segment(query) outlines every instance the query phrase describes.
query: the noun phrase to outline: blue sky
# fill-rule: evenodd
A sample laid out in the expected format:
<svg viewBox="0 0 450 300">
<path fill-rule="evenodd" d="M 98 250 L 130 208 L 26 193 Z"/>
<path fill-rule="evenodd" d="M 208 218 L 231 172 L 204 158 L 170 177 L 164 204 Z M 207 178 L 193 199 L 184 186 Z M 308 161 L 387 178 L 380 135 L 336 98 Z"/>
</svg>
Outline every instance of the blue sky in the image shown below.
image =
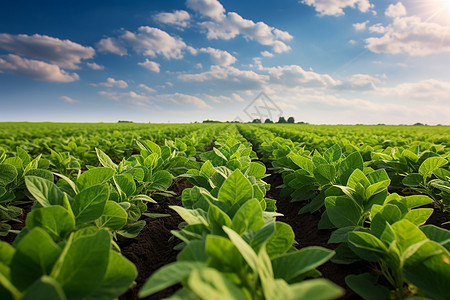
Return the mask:
<svg viewBox="0 0 450 300">
<path fill-rule="evenodd" d="M 272 107 L 270 118 L 277 119 L 278 115 L 293 116 L 296 120 L 318 124 L 343 124 L 362 123 L 411 124 L 417 122 L 432 124 L 449 124 L 450 118 L 450 0 L 375 1 L 371 0 L 319 0 L 241 1 L 221 0 L 149 1 L 18 1 L 3 2 L 0 16 L 0 121 L 25 121 L 114 122 L 118 120 L 131 120 L 137 122 L 190 122 L 208 119 L 248 121 L 250 117 L 269 117 L 268 105 Z M 255 99 L 262 91 L 272 100 L 265 104 Z"/>
</svg>

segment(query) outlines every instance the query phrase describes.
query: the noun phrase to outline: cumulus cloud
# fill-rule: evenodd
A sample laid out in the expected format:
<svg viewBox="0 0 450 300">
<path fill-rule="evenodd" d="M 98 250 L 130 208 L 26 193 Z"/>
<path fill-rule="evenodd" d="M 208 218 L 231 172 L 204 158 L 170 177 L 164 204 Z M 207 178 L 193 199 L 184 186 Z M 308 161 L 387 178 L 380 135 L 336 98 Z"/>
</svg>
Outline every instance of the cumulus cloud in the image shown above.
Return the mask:
<svg viewBox="0 0 450 300">
<path fill-rule="evenodd" d="M 397 54 L 406 53 L 412 56 L 423 56 L 436 53 L 450 52 L 450 39 L 445 39 L 445 34 L 450 31 L 450 26 L 445 26 L 440 24 L 421 21 L 420 17 L 412 16 L 410 17 L 399 17 L 395 18 L 392 24 L 384 28 L 383 37 L 371 37 L 366 39 L 366 48 L 376 53 L 382 53 Z M 371 31 L 375 31 L 374 28 L 371 27 Z M 382 32 L 382 26 L 379 31 Z"/>
<path fill-rule="evenodd" d="M 152 88 L 151 88 L 144 84 L 139 84 L 138 87 L 143 89 L 150 93 L 156 92 L 156 90 Z"/>
<path fill-rule="evenodd" d="M 21 34 L 15 35 L 3 33 L 4 34 L 0 34 L 0 48 L 8 51 L 16 55 L 33 59 L 45 61 L 61 68 L 72 69 L 78 69 L 82 59 L 91 59 L 95 54 L 95 50 L 91 47 L 86 47 L 69 40 L 62 40 L 48 36 L 36 34 L 32 35 Z"/>
<path fill-rule="evenodd" d="M 240 95 L 236 93 L 232 93 L 233 98 L 237 101 L 239 102 L 243 102 L 244 100 Z"/>
<path fill-rule="evenodd" d="M 127 55 L 127 49 L 123 46 L 119 40 L 114 38 L 109 37 L 101 40 L 97 43 L 96 44 L 97 50 L 101 52 L 112 53 L 122 56 Z"/>
<path fill-rule="evenodd" d="M 366 29 L 366 25 L 369 23 L 368 19 L 367 21 L 361 23 L 357 23 L 353 24 L 353 27 L 356 29 L 354 30 L 360 31 L 364 31 Z"/>
<path fill-rule="evenodd" d="M 79 101 L 70 97 L 66 96 L 61 96 L 60 99 L 68 103 L 74 104 L 75 103 L 79 103 Z"/>
<path fill-rule="evenodd" d="M 334 88 L 341 90 L 364 91 L 368 91 L 377 89 L 376 84 L 381 83 L 380 79 L 367 74 L 356 74 L 354 75 L 353 75 L 349 78 L 345 80 Z"/>
<path fill-rule="evenodd" d="M 241 34 L 245 39 L 255 41 L 263 45 L 271 46 L 275 53 L 287 52 L 291 49 L 285 42 L 289 41 L 293 38 L 289 33 L 270 26 L 262 22 L 255 22 L 244 18 L 234 12 L 227 13 L 218 0 L 188 0 L 186 3 L 188 7 L 197 12 L 202 16 L 211 20 L 200 22 L 199 25 L 206 30 L 208 39 L 222 39 L 226 40 L 234 38 Z"/>
<path fill-rule="evenodd" d="M 198 97 L 190 95 L 179 93 L 173 93 L 175 94 L 166 95 L 162 95 L 171 98 L 173 99 L 171 100 L 180 100 L 185 103 L 188 104 L 193 105 L 198 108 L 205 109 L 211 109 L 212 107 L 203 100 Z"/>
<path fill-rule="evenodd" d="M 393 4 L 389 5 L 389 6 L 385 12 L 385 15 L 392 18 L 401 17 L 406 15 L 407 14 L 406 9 L 402 3 L 400 2 L 396 3 L 398 4 Z"/>
<path fill-rule="evenodd" d="M 317 12 L 322 16 L 325 15 L 340 16 L 345 14 L 343 9 L 349 7 L 354 9 L 355 8 L 362 12 L 367 12 L 375 6 L 368 0 L 303 0 L 299 2 L 308 5 L 314 7 Z"/>
<path fill-rule="evenodd" d="M 92 84 L 90 85 L 97 86 L 114 87 L 123 88 L 127 88 L 128 86 L 128 84 L 123 80 L 115 80 L 114 78 L 108 77 L 110 78 L 107 78 L 106 82 L 96 84 Z"/>
<path fill-rule="evenodd" d="M 262 51 L 261 54 L 263 57 L 273 57 L 273 54 L 271 52 L 267 51 Z"/>
<path fill-rule="evenodd" d="M 10 73 L 31 78 L 36 80 L 54 82 L 70 82 L 78 80 L 79 78 L 78 74 L 74 73 L 69 73 L 63 70 L 57 65 L 47 63 L 42 61 L 24 58 L 14 54 L 9 54 L 4 56 L 0 56 L 0 72 Z"/>
<path fill-rule="evenodd" d="M 262 89 L 264 85 L 269 79 L 269 75 L 262 75 L 250 70 L 241 70 L 237 68 L 229 66 L 230 67 L 223 67 L 214 65 L 207 71 L 196 74 L 182 74 L 177 77 L 181 80 L 188 82 L 209 82 L 224 89 L 233 90 L 255 90 Z"/>
<path fill-rule="evenodd" d="M 160 64 L 156 62 L 146 59 L 144 62 L 141 62 L 137 64 L 151 71 L 158 73 L 160 72 Z"/>
<path fill-rule="evenodd" d="M 447 103 L 450 101 L 450 81 L 444 81 L 433 79 L 428 79 L 417 82 L 411 83 L 406 83 L 400 84 L 392 88 L 386 88 L 382 90 L 385 93 L 410 99 L 427 102 L 429 101 Z"/>
<path fill-rule="evenodd" d="M 175 12 L 169 13 L 165 12 L 159 13 L 154 16 L 155 17 L 153 18 L 159 22 L 170 25 L 173 25 L 184 28 L 189 26 L 190 18 L 190 16 L 188 12 L 183 10 L 176 10 Z"/>
<path fill-rule="evenodd" d="M 386 27 L 385 27 L 380 23 L 374 25 L 370 27 L 369 26 L 369 30 L 370 32 L 379 33 L 381 34 L 386 32 L 387 31 Z"/>
<path fill-rule="evenodd" d="M 268 68 L 263 68 L 268 72 L 270 76 L 270 83 L 292 88 L 328 88 L 336 86 L 340 84 L 340 82 L 334 79 L 328 74 L 321 74 L 311 71 L 306 71 L 298 65 L 288 65 L 284 66 L 280 66 Z"/>
<path fill-rule="evenodd" d="M 103 70 L 104 68 L 104 66 L 100 65 L 99 65 L 96 63 L 87 63 L 87 66 L 92 69 L 95 70 Z"/>
<path fill-rule="evenodd" d="M 207 48 L 203 48 L 199 49 L 200 52 L 207 53 L 211 56 L 210 57 L 214 64 L 224 66 L 228 66 L 236 62 L 238 60 L 232 55 L 226 51 L 209 47 Z"/>
</svg>

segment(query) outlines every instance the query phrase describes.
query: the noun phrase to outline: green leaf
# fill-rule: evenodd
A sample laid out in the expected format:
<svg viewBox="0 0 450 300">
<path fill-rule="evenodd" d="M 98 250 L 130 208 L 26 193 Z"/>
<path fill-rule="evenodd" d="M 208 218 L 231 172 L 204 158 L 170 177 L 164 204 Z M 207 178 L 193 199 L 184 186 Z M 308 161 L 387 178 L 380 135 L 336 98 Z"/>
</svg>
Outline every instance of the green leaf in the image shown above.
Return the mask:
<svg viewBox="0 0 450 300">
<path fill-rule="evenodd" d="M 325 248 L 312 246 L 300 249 L 299 251 L 291 252 L 279 256 L 272 260 L 272 264 L 275 278 L 281 278 L 289 282 L 293 279 L 312 270 L 321 265 L 327 261 L 334 255 L 334 251 Z"/>
<path fill-rule="evenodd" d="M 414 209 L 408 212 L 403 218 L 410 221 L 414 224 L 418 226 L 422 225 L 426 222 L 433 212 L 435 210 L 432 208 L 417 208 L 419 209 Z"/>
<path fill-rule="evenodd" d="M 329 163 L 336 162 L 340 159 L 342 154 L 342 150 L 339 144 L 335 144 L 329 148 L 324 152 L 323 156 Z"/>
<path fill-rule="evenodd" d="M 294 242 L 295 235 L 291 226 L 285 223 L 281 222 L 275 222 L 275 231 L 270 237 L 267 242 L 266 247 L 267 253 L 271 259 L 285 253 L 291 248 Z"/>
<path fill-rule="evenodd" d="M 27 215 L 26 222 L 26 226 L 31 230 L 37 227 L 41 228 L 47 232 L 51 236 L 53 240 L 59 241 L 67 237 L 75 228 L 75 221 L 73 215 L 68 212 L 63 206 L 55 206 L 45 207 L 34 209 Z"/>
<path fill-rule="evenodd" d="M 32 283 L 43 275 L 49 275 L 54 264 L 57 260 L 61 253 L 61 250 L 48 234 L 42 228 L 35 228 L 28 233 L 18 244 L 10 265 L 11 270 L 10 274 L 12 283 L 20 290 L 26 290 Z"/>
<path fill-rule="evenodd" d="M 123 192 L 127 198 L 134 194 L 136 190 L 136 185 L 134 181 L 133 175 L 125 173 L 127 174 L 115 175 L 113 178 L 115 184 L 119 192 Z"/>
<path fill-rule="evenodd" d="M 329 184 L 333 182 L 335 177 L 336 171 L 334 166 L 330 164 L 321 164 L 315 168 L 313 173 L 315 178 L 321 185 L 325 185 Z"/>
<path fill-rule="evenodd" d="M 350 232 L 348 235 L 349 242 L 356 247 L 361 249 L 370 251 L 384 255 L 388 252 L 388 250 L 384 244 L 378 238 L 371 234 L 366 232 L 357 232 L 353 231 L 355 232 Z"/>
<path fill-rule="evenodd" d="M 289 286 L 292 296 L 289 300 L 298 300 L 302 299 L 313 300 L 323 300 L 336 299 L 343 295 L 344 295 L 344 290 L 340 287 L 329 281 L 325 279 L 313 279 L 294 284 Z"/>
<path fill-rule="evenodd" d="M 152 182 L 149 186 L 148 189 L 155 190 L 164 191 L 168 189 L 171 186 L 172 182 L 172 176 L 169 172 L 165 170 L 161 170 L 154 173 L 152 177 Z"/>
<path fill-rule="evenodd" d="M 239 251 L 247 263 L 254 272 L 258 272 L 258 257 L 257 255 L 251 247 L 243 240 L 241 236 L 231 229 L 223 225 L 223 229 L 233 243 Z"/>
<path fill-rule="evenodd" d="M 119 253 L 114 251 L 110 251 L 108 265 L 106 273 L 102 281 L 100 286 L 91 294 L 85 299 L 96 300 L 103 300 L 116 299 L 128 289 L 132 284 L 134 280 L 137 276 L 137 270 L 134 264 L 132 263 L 126 258 Z"/>
<path fill-rule="evenodd" d="M 128 216 L 125 210 L 117 203 L 113 201 L 107 200 L 105 207 L 100 219 L 98 221 L 99 227 L 106 227 L 112 230 L 119 230 L 127 224 L 127 218 Z"/>
<path fill-rule="evenodd" d="M 359 184 L 363 186 L 366 190 L 370 185 L 371 184 L 370 182 L 366 176 L 360 169 L 357 169 L 353 171 L 353 172 L 350 176 L 347 183 L 347 186 L 353 189 L 356 189 L 358 185 Z"/>
<path fill-rule="evenodd" d="M 100 167 L 98 168 L 93 168 L 86 171 L 79 176 L 76 182 L 79 191 L 82 191 L 92 186 L 104 183 L 108 181 L 114 174 L 115 172 L 113 169 L 109 168 Z"/>
<path fill-rule="evenodd" d="M 420 227 L 421 230 L 426 234 L 427 238 L 440 244 L 445 247 L 449 252 L 450 250 L 450 231 L 443 228 L 438 227 L 434 225 L 425 225 Z"/>
<path fill-rule="evenodd" d="M 213 235 L 208 235 L 206 238 L 206 246 L 205 246 L 208 264 L 209 267 L 212 267 L 222 272 L 231 272 L 238 273 L 242 270 L 245 265 L 242 257 L 240 253 L 232 241 L 227 238 L 219 236 Z"/>
<path fill-rule="evenodd" d="M 227 204 L 231 207 L 236 203 L 241 204 L 253 198 L 253 189 L 251 184 L 249 180 L 242 174 L 240 170 L 235 170 L 226 180 L 221 187 L 219 191 L 218 197 L 219 201 L 223 202 Z"/>
<path fill-rule="evenodd" d="M 407 174 L 407 175 L 402 181 L 403 185 L 411 187 L 415 187 L 420 185 L 421 184 L 423 180 L 423 176 L 421 174 L 415 173 L 409 173 L 411 174 Z"/>
<path fill-rule="evenodd" d="M 107 201 L 109 197 L 109 188 L 107 184 L 98 185 L 92 186 L 84 190 L 75 196 L 72 203 L 72 208 L 75 218 L 77 226 L 78 225 L 94 221 L 100 217 L 103 213 Z"/>
<path fill-rule="evenodd" d="M 328 218 L 336 227 L 340 228 L 350 226 L 357 226 L 361 216 L 361 209 L 355 205 L 355 203 L 349 198 L 345 196 L 330 196 L 325 198 L 325 204 Z"/>
<path fill-rule="evenodd" d="M 314 165 L 311 159 L 297 154 L 293 152 L 291 152 L 286 156 L 291 159 L 293 163 L 294 163 L 301 168 L 307 171 L 308 173 L 313 174 L 314 170 Z"/>
<path fill-rule="evenodd" d="M 111 239 L 109 233 L 104 230 L 99 230 L 95 235 L 82 236 L 66 244 L 63 254 L 60 256 L 52 271 L 51 276 L 59 282 L 65 292 L 68 299 L 79 299 L 87 296 L 100 286 L 105 275 L 108 267 L 111 244 Z"/>
<path fill-rule="evenodd" d="M 365 300 L 390 300 L 390 293 L 389 289 L 384 286 L 377 284 L 378 277 L 372 275 L 367 273 L 363 273 L 365 274 L 351 275 L 346 276 L 345 281 L 348 286 L 360 296 Z"/>
<path fill-rule="evenodd" d="M 426 235 L 415 225 L 411 222 L 405 219 L 403 219 L 391 225 L 395 235 L 396 239 L 396 243 L 400 251 L 403 253 L 411 246 L 427 239 Z"/>
<path fill-rule="evenodd" d="M 46 207 L 53 205 L 59 205 L 64 206 L 64 195 L 54 183 L 40 177 L 34 176 L 25 176 L 25 180 L 26 186 L 28 190 L 39 203 L 41 206 Z"/>
<path fill-rule="evenodd" d="M 441 157 L 429 157 L 420 165 L 419 170 L 419 174 L 423 176 L 425 178 L 431 177 L 434 171 L 443 166 L 447 164 L 448 162 L 447 160 Z"/>
<path fill-rule="evenodd" d="M 190 225 L 199 224 L 204 224 L 205 226 L 209 226 L 209 224 L 207 220 L 207 214 L 201 209 L 187 209 L 183 207 L 179 206 L 169 206 L 169 208 L 170 208 L 177 212 L 180 217 L 188 224 Z"/>
<path fill-rule="evenodd" d="M 150 277 L 145 283 L 140 290 L 138 294 L 140 298 L 146 297 L 154 293 L 180 282 L 185 279 L 190 275 L 193 270 L 205 268 L 205 263 L 182 261 L 178 261 L 173 263 L 163 266 L 150 276 Z"/>
<path fill-rule="evenodd" d="M 240 234 L 244 233 L 245 231 L 258 229 L 264 225 L 264 221 L 263 219 L 261 206 L 258 200 L 252 199 L 243 204 L 239 209 L 234 216 L 232 220 L 232 224 L 231 228 L 235 231 Z"/>
<path fill-rule="evenodd" d="M 118 166 L 114 163 L 108 155 L 101 150 L 97 148 L 95 148 L 97 155 L 98 158 L 100 162 L 103 167 L 110 168 L 114 170 L 117 170 Z"/>
<path fill-rule="evenodd" d="M 52 182 L 54 181 L 54 178 L 53 173 L 48 170 L 42 169 L 30 169 L 29 171 L 24 174 L 24 175 L 31 176 L 35 176 L 43 178 Z"/>
<path fill-rule="evenodd" d="M 263 163 L 257 162 L 251 162 L 249 167 L 247 175 L 249 176 L 253 176 L 257 178 L 264 176 L 266 172 L 266 168 Z"/>
<path fill-rule="evenodd" d="M 66 297 L 62 288 L 60 284 L 56 280 L 51 277 L 44 275 L 32 284 L 28 289 L 22 300 L 65 300 Z"/>
<path fill-rule="evenodd" d="M 194 270 L 189 277 L 188 281 L 188 285 L 191 290 L 201 299 L 206 300 L 212 299 L 235 300 L 245 300 L 247 299 L 244 293 L 235 285 L 228 279 L 217 271 L 211 268 L 205 268 L 198 270 Z"/>
</svg>

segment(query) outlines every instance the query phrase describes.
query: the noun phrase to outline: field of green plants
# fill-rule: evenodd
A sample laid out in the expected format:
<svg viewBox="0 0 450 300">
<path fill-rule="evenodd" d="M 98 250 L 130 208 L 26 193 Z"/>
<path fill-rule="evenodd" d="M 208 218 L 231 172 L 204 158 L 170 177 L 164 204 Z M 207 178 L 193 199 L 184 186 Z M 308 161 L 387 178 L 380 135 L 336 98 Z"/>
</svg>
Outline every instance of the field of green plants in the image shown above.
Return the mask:
<svg viewBox="0 0 450 300">
<path fill-rule="evenodd" d="M 0 123 L 0 299 L 163 299 L 325 299 L 450 299 L 450 128 L 446 126 L 397 126 L 212 123 L 208 124 Z"/>
</svg>

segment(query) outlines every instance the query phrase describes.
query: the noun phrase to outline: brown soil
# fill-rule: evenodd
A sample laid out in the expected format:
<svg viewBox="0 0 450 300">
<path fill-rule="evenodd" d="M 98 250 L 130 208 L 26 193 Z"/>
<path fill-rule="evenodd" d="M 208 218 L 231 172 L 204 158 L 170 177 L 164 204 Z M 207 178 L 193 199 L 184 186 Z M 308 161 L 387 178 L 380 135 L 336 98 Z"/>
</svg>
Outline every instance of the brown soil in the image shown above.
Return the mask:
<svg viewBox="0 0 450 300">
<path fill-rule="evenodd" d="M 136 285 L 125 293 L 118 299 L 125 300 L 130 300 L 139 299 L 137 295 L 140 289 L 150 276 L 157 270 L 163 266 L 175 261 L 178 251 L 173 249 L 179 242 L 177 239 L 171 239 L 172 235 L 170 231 L 178 228 L 182 220 L 173 210 L 169 208 L 169 205 L 180 205 L 181 201 L 173 197 L 166 197 L 156 205 L 149 207 L 148 212 L 170 214 L 170 217 L 152 218 L 143 218 L 148 223 L 136 238 L 123 240 L 119 244 L 123 255 L 136 265 L 138 272 L 138 276 L 136 279 Z M 181 286 L 175 285 L 143 299 L 160 299 L 171 296 Z M 182 190 L 191 186 L 187 180 L 183 179 L 175 183 L 171 188 L 177 195 L 181 195 Z"/>
<path fill-rule="evenodd" d="M 441 211 L 433 205 L 431 204 L 423 207 L 435 208 L 434 209 L 433 213 L 427 221 L 426 224 L 430 224 L 443 228 L 447 230 L 450 230 L 450 213 L 448 212 L 443 212 Z M 443 224 L 446 223 L 448 224 Z"/>
<path fill-rule="evenodd" d="M 277 220 L 287 223 L 293 228 L 297 242 L 296 249 L 311 246 L 319 246 L 334 250 L 339 244 L 328 244 L 327 242 L 331 234 L 332 230 L 318 230 L 318 224 L 321 217 L 321 213 L 317 212 L 313 214 L 306 214 L 298 215 L 298 212 L 307 202 L 289 202 L 289 199 L 280 199 L 280 189 L 275 188 L 282 184 L 282 179 L 280 174 L 273 174 L 264 180 L 271 185 L 271 189 L 267 194 L 267 198 L 277 199 L 277 211 L 285 215 L 282 217 L 278 217 Z M 346 294 L 339 299 L 362 299 L 352 291 L 345 283 L 345 278 L 347 275 L 364 273 L 371 271 L 370 267 L 362 262 L 358 262 L 347 265 L 337 264 L 330 261 L 317 268 L 327 280 L 328 279 L 345 289 Z"/>
<path fill-rule="evenodd" d="M 22 214 L 16 218 L 19 222 L 12 220 L 5 222 L 10 225 L 12 230 L 18 230 L 18 231 L 22 230 L 25 226 L 25 222 L 27 214 L 31 211 L 33 204 L 33 202 L 29 202 L 31 203 L 21 205 L 18 207 L 22 208 Z M 17 235 L 18 234 L 12 233 L 8 233 L 8 235 L 6 236 L 0 236 L 0 241 L 4 241 L 10 244 L 12 244 Z"/>
</svg>

